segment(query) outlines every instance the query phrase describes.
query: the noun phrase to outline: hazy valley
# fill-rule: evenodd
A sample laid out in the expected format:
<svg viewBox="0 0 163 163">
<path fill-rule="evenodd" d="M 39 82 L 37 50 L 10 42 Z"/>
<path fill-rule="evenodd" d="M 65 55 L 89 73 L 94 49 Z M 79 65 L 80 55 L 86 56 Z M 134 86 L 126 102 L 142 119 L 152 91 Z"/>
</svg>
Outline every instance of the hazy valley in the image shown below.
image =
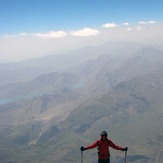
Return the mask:
<svg viewBox="0 0 163 163">
<path fill-rule="evenodd" d="M 80 162 L 80 153 L 79 149 L 81 145 L 88 145 L 99 137 L 101 130 L 107 130 L 110 138 L 118 145 L 129 147 L 127 162 L 142 163 L 162 163 L 163 159 L 163 130 L 162 126 L 163 122 L 163 51 L 155 47 L 142 44 L 123 42 L 117 43 L 109 43 L 96 47 L 87 47 L 60 55 L 52 55 L 47 57 L 36 59 L 32 59 L 17 63 L 9 63 L 0 65 L 0 144 L 0 162 L 5 163 L 51 163 L 58 162 L 62 163 L 73 162 L 75 163 Z M 97 150 L 92 150 L 84 153 L 85 162 L 95 163 L 97 159 Z M 124 153 L 111 150 L 112 160 L 119 163 L 124 159 Z"/>
</svg>

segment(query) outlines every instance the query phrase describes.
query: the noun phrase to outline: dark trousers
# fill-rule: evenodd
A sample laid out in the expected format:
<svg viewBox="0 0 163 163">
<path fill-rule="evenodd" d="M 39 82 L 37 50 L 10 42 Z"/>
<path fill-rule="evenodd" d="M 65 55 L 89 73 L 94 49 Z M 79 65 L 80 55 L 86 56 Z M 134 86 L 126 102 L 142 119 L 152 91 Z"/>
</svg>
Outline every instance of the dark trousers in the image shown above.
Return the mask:
<svg viewBox="0 0 163 163">
<path fill-rule="evenodd" d="M 110 163 L 110 158 L 104 160 L 98 159 L 98 163 Z"/>
</svg>

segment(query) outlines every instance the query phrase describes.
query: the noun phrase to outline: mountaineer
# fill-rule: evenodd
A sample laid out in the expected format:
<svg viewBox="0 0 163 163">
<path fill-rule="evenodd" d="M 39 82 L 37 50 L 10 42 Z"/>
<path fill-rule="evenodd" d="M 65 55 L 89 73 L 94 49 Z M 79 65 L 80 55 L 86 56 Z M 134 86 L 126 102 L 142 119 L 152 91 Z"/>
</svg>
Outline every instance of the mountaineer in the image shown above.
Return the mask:
<svg viewBox="0 0 163 163">
<path fill-rule="evenodd" d="M 114 144 L 111 140 L 108 139 L 108 135 L 106 131 L 102 131 L 100 135 L 101 136 L 100 140 L 95 141 L 94 143 L 89 146 L 85 147 L 82 146 L 80 149 L 81 151 L 82 152 L 86 150 L 92 149 L 96 147 L 98 148 L 98 163 L 110 163 L 110 154 L 109 147 L 111 147 L 117 150 L 126 151 L 127 154 L 128 147 L 127 149 L 127 147 L 123 148 Z M 126 154 L 124 155 L 126 156 Z"/>
</svg>

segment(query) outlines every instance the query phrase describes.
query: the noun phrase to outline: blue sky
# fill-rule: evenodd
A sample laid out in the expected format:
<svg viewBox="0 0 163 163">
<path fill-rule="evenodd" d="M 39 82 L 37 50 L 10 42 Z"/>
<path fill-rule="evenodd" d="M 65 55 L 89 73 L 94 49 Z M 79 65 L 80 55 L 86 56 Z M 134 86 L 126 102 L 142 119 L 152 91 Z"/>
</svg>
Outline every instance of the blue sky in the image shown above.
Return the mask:
<svg viewBox="0 0 163 163">
<path fill-rule="evenodd" d="M 163 0 L 0 0 L 0 63 L 18 61 L 30 58 L 37 58 L 42 56 L 60 54 L 64 53 L 70 50 L 81 48 L 88 45 L 97 46 L 110 41 L 129 41 L 142 43 L 159 44 L 162 46 L 163 38 Z"/>
<path fill-rule="evenodd" d="M 158 21 L 162 21 L 163 17 L 163 0 L 0 0 L 0 35 L 12 34 L 26 32 L 32 32 L 30 33 L 39 32 L 45 32 L 51 30 L 71 30 L 83 28 L 86 26 L 94 28 L 98 27 L 102 24 L 110 22 L 121 23 L 126 22 L 135 23 L 139 21 L 148 21 L 153 20 Z"/>
</svg>

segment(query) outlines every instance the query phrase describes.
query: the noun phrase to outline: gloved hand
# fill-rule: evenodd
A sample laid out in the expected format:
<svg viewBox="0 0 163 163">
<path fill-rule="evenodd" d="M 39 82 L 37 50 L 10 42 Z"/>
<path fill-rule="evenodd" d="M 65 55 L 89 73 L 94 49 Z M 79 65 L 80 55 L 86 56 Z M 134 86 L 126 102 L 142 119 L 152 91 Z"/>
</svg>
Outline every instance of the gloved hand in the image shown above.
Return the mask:
<svg viewBox="0 0 163 163">
<path fill-rule="evenodd" d="M 80 149 L 82 151 L 86 150 L 87 149 L 82 146 Z"/>
<path fill-rule="evenodd" d="M 123 151 L 128 151 L 128 147 L 126 147 L 121 150 Z"/>
</svg>

